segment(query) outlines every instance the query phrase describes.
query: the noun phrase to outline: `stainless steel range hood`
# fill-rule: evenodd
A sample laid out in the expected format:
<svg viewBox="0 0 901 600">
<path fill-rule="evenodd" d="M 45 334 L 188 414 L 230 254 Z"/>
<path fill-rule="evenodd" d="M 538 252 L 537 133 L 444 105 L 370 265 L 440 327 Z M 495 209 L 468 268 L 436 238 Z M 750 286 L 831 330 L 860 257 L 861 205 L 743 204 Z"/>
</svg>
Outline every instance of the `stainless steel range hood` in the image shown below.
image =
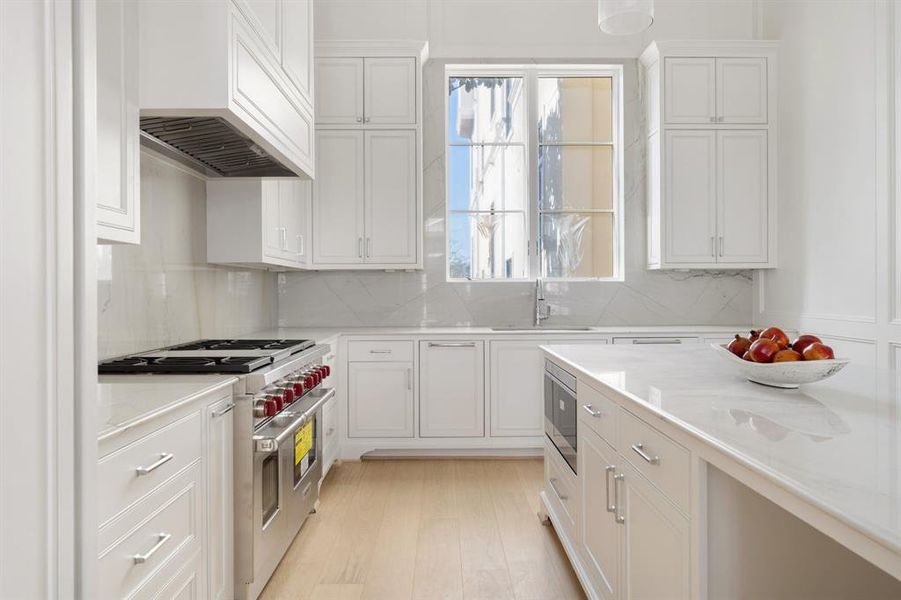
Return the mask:
<svg viewBox="0 0 901 600">
<path fill-rule="evenodd" d="M 295 173 L 283 165 L 275 158 L 224 119 L 216 117 L 140 117 L 142 144 L 210 177 L 296 177 Z"/>
</svg>

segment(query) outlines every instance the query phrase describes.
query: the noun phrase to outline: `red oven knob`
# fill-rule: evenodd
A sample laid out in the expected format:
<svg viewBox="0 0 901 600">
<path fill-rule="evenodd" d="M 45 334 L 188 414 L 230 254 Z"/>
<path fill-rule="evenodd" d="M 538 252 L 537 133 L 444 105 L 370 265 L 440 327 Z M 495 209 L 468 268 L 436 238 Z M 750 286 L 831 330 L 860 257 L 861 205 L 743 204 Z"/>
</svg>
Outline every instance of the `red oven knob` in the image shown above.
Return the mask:
<svg viewBox="0 0 901 600">
<path fill-rule="evenodd" d="M 280 412 L 284 407 L 284 397 L 280 394 L 275 394 L 269 397 L 273 400 L 277 408 L 275 409 Z"/>
<path fill-rule="evenodd" d="M 329 377 L 331 374 L 331 370 L 329 365 L 323 365 L 322 369 L 324 370 L 324 375 L 325 377 Z"/>
<path fill-rule="evenodd" d="M 315 387 L 315 383 L 314 379 L 312 375 L 305 375 L 304 380 L 304 386 L 307 390 L 311 389 Z"/>
<path fill-rule="evenodd" d="M 293 387 L 288 387 L 283 390 L 284 402 L 286 405 L 290 404 L 294 402 L 295 398 Z"/>
<path fill-rule="evenodd" d="M 296 381 L 292 384 L 295 397 L 299 398 L 304 392 L 304 385 L 302 381 Z"/>
<path fill-rule="evenodd" d="M 264 401 L 264 413 L 266 417 L 273 417 L 277 414 L 278 410 L 277 405 L 275 400 L 271 398 Z"/>
<path fill-rule="evenodd" d="M 320 382 L 321 384 L 322 376 L 318 368 L 317 368 L 313 370 L 312 374 L 314 378 L 316 385 L 319 385 Z"/>
</svg>

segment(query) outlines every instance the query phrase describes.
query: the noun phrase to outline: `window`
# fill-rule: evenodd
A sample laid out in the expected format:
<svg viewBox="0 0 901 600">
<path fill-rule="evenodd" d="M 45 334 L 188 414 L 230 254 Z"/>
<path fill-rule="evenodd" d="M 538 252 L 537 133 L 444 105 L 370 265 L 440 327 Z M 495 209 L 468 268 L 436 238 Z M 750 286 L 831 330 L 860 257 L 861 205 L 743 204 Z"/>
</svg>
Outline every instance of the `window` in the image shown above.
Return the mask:
<svg viewBox="0 0 901 600">
<path fill-rule="evenodd" d="M 447 273 L 450 280 L 521 280 L 533 278 L 618 280 L 622 277 L 622 179 L 620 96 L 621 69 L 617 67 L 458 67 L 448 67 L 447 144 Z"/>
</svg>

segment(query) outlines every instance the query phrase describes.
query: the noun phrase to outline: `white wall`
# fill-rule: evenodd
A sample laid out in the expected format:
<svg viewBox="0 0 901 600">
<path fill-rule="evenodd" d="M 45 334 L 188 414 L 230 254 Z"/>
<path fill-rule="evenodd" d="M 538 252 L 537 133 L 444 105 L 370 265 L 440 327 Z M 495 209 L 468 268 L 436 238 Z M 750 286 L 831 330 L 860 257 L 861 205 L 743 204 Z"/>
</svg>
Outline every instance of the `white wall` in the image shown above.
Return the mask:
<svg viewBox="0 0 901 600">
<path fill-rule="evenodd" d="M 782 40 L 779 70 L 779 269 L 758 274 L 757 287 L 758 308 L 754 319 L 761 324 L 783 324 L 827 337 L 838 353 L 860 361 L 888 366 L 901 360 L 892 343 L 900 341 L 898 277 L 892 274 L 890 248 L 897 247 L 898 231 L 889 218 L 895 195 L 890 168 L 897 156 L 888 144 L 894 128 L 890 94 L 896 79 L 890 59 L 896 47 L 897 17 L 894 3 L 870 0 L 798 1 L 765 0 L 760 6 L 763 37 Z"/>
<path fill-rule="evenodd" d="M 656 39 L 747 39 L 752 37 L 756 2 L 752 0 L 656 0 L 655 22 L 649 30 L 638 36 L 619 37 L 604 35 L 596 26 L 598 0 L 321 0 L 316 5 L 316 37 L 321 40 L 342 39 L 417 39 L 430 41 L 431 56 L 441 58 L 483 58 L 636 57 L 649 41 Z"/>
</svg>

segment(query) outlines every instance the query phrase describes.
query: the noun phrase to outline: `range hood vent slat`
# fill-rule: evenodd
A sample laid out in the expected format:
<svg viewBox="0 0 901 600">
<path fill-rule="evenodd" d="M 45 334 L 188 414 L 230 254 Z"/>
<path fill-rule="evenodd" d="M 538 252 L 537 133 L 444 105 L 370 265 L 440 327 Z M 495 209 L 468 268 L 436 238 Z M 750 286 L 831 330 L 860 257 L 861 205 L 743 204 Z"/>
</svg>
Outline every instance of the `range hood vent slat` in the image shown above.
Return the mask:
<svg viewBox="0 0 901 600">
<path fill-rule="evenodd" d="M 142 143 L 207 174 L 225 177 L 298 177 L 295 173 L 287 168 L 223 119 L 215 117 L 141 117 Z"/>
</svg>

